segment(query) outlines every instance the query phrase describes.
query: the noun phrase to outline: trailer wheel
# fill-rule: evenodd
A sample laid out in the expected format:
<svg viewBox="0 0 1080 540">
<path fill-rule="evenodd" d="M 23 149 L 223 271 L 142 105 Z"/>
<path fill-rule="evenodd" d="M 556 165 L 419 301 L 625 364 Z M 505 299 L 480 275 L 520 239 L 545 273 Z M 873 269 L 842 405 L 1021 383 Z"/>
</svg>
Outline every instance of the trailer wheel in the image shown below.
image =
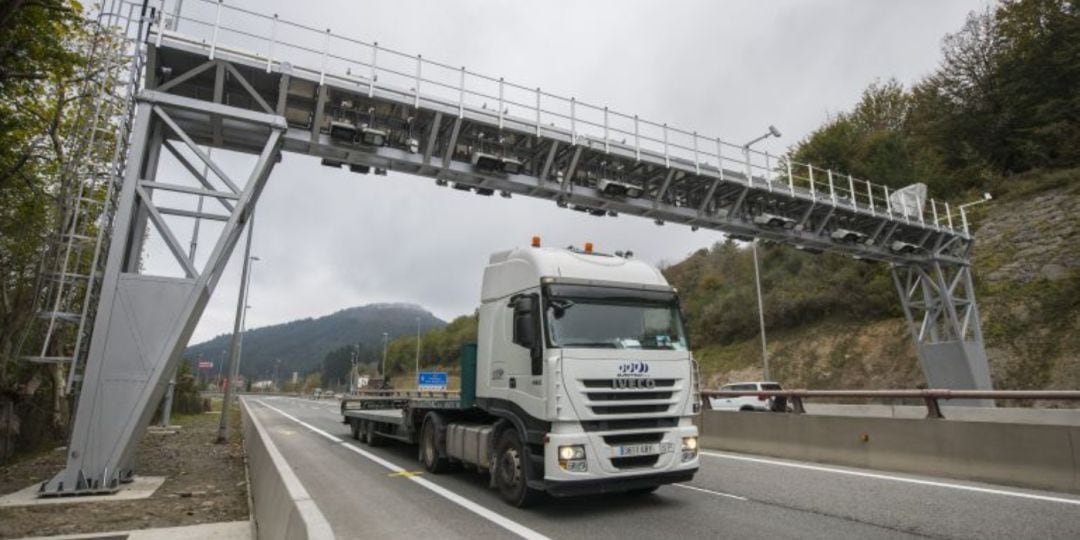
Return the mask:
<svg viewBox="0 0 1080 540">
<path fill-rule="evenodd" d="M 370 421 L 366 421 L 366 428 L 364 434 L 364 442 L 368 445 L 374 447 L 382 446 L 384 443 L 384 439 L 375 432 L 375 422 Z"/>
<path fill-rule="evenodd" d="M 524 445 L 515 429 L 508 429 L 502 433 L 496 446 L 495 459 L 497 460 L 496 469 L 493 473 L 502 498 L 508 503 L 514 506 L 523 508 L 535 504 L 542 497 L 542 492 L 528 487 L 525 468 L 527 456 Z"/>
<path fill-rule="evenodd" d="M 362 443 L 366 445 L 367 443 L 367 433 L 369 422 L 366 420 L 357 420 L 358 428 L 358 440 Z"/>
<path fill-rule="evenodd" d="M 351 435 L 354 440 L 361 440 L 361 431 L 360 420 L 350 419 L 349 423 L 351 430 Z"/>
<path fill-rule="evenodd" d="M 440 417 L 434 414 L 429 414 L 423 425 L 419 447 L 420 459 L 428 472 L 435 474 L 446 472 L 450 469 L 450 464 L 448 459 L 440 454 L 438 444 L 440 436 L 445 436 L 445 426 Z"/>
</svg>

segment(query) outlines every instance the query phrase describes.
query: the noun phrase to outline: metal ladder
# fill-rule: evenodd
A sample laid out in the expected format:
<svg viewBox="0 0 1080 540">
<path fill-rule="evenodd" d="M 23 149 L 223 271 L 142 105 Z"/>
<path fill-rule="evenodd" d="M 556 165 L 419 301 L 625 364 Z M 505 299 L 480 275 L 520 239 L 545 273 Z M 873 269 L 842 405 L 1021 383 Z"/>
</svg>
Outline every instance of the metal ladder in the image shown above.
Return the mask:
<svg viewBox="0 0 1080 540">
<path fill-rule="evenodd" d="M 133 98 L 139 87 L 144 59 L 138 37 L 132 34 L 140 15 L 137 5 L 119 0 L 111 0 L 103 5 L 96 18 L 94 35 L 88 47 L 88 65 L 102 66 L 96 77 L 88 78 L 81 91 L 87 98 L 81 99 L 76 114 L 76 133 L 66 150 L 70 158 L 68 168 L 62 174 L 74 179 L 71 192 L 65 195 L 65 213 L 42 258 L 42 281 L 37 303 L 37 324 L 31 325 L 22 346 L 22 359 L 28 362 L 69 365 L 64 393 L 78 392 L 88 350 L 105 258 L 111 238 L 112 220 L 126 163 L 135 105 Z M 95 155 L 111 155 L 107 166 L 86 157 Z M 114 50 L 102 45 L 117 37 L 121 39 Z"/>
</svg>

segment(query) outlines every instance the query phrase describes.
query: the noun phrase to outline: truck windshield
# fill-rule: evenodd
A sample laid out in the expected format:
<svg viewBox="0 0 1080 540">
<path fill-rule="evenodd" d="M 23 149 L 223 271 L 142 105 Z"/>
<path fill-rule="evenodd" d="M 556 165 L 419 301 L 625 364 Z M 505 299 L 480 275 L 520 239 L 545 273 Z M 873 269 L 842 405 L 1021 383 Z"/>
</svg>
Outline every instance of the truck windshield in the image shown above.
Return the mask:
<svg viewBox="0 0 1080 540">
<path fill-rule="evenodd" d="M 663 350 L 688 350 L 674 293 L 657 293 L 597 287 L 571 286 L 550 286 L 548 290 L 545 314 L 549 342 L 551 347 L 572 347 Z"/>
</svg>

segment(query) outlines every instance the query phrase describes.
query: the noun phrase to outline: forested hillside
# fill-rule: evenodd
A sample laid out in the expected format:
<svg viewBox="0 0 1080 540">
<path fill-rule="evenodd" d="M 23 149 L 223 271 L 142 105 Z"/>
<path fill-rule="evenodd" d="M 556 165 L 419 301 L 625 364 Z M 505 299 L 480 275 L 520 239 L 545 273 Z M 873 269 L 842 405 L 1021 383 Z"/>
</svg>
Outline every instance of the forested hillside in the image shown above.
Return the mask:
<svg viewBox="0 0 1080 540">
<path fill-rule="evenodd" d="M 419 306 L 408 304 L 372 304 L 343 310 L 323 317 L 302 319 L 282 324 L 247 330 L 244 335 L 241 373 L 250 378 L 268 378 L 273 375 L 276 367 L 281 377 L 287 377 L 294 371 L 303 374 L 322 370 L 324 360 L 330 352 L 344 347 L 353 348 L 360 345 L 361 353 L 359 358 L 362 363 L 375 363 L 381 356 L 384 331 L 391 340 L 399 336 L 415 336 L 419 317 L 421 332 L 442 328 L 447 324 Z M 192 362 L 200 358 L 220 362 L 229 347 L 231 334 L 225 334 L 203 343 L 190 346 L 184 356 Z"/>
</svg>

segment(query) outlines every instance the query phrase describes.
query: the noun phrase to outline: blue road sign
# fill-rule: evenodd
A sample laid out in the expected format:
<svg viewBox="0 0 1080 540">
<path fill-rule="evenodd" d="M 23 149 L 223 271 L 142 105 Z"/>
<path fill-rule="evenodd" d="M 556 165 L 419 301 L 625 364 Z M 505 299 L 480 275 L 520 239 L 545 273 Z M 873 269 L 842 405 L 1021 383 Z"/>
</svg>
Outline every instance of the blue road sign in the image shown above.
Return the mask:
<svg viewBox="0 0 1080 540">
<path fill-rule="evenodd" d="M 421 390 L 446 390 L 448 378 L 448 374 L 444 372 L 420 372 L 418 375 L 418 388 Z"/>
</svg>

